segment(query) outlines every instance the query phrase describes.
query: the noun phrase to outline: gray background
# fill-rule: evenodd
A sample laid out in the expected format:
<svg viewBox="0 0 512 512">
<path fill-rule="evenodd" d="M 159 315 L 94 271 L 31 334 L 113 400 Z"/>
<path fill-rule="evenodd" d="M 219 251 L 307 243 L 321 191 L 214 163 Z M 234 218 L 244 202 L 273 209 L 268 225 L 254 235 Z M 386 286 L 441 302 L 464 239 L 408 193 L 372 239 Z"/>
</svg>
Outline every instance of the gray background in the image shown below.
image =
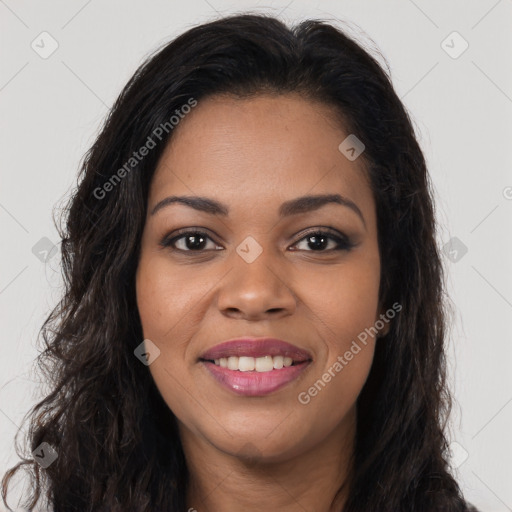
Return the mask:
<svg viewBox="0 0 512 512">
<path fill-rule="evenodd" d="M 511 344 L 512 293 L 511 252 L 512 186 L 511 158 L 512 112 L 512 0 L 452 1 L 319 1 L 291 0 L 270 2 L 209 0 L 163 1 L 78 0 L 37 2 L 0 0 L 0 52 L 1 165 L 0 216 L 2 239 L 0 287 L 2 354 L 0 361 L 0 475 L 16 461 L 12 439 L 26 412 L 44 390 L 30 364 L 38 353 L 36 340 L 39 327 L 61 294 L 58 239 L 51 216 L 73 186 L 82 156 L 92 143 L 103 118 L 128 79 L 149 52 L 197 23 L 208 21 L 220 15 L 242 11 L 269 12 L 291 22 L 309 17 L 344 22 L 343 27 L 365 45 L 370 36 L 390 63 L 394 86 L 412 116 L 436 189 L 440 245 L 445 246 L 450 300 L 455 312 L 450 333 L 449 367 L 456 400 L 450 428 L 454 468 L 467 498 L 485 512 L 512 511 L 512 399 Z M 24 482 L 18 482 L 16 492 L 23 493 Z M 59 47 L 48 56 L 53 44 Z"/>
</svg>

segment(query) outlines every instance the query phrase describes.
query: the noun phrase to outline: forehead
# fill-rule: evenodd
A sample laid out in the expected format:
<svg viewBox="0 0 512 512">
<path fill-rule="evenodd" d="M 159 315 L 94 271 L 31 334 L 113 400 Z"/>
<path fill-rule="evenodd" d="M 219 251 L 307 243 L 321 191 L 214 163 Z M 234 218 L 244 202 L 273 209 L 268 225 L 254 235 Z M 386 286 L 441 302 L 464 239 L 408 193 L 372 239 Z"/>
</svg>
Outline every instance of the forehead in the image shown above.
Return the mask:
<svg viewBox="0 0 512 512">
<path fill-rule="evenodd" d="M 160 159 L 151 186 L 150 203 L 154 203 L 171 193 L 179 193 L 215 196 L 235 200 L 242 205 L 257 198 L 268 203 L 273 198 L 280 202 L 289 198 L 310 193 L 341 193 L 373 211 L 373 199 L 361 159 L 350 162 L 337 148 L 349 134 L 337 119 L 332 107 L 305 99 L 296 94 L 270 96 L 262 95 L 246 99 L 216 96 L 199 101 L 197 106 L 181 120 Z"/>
</svg>

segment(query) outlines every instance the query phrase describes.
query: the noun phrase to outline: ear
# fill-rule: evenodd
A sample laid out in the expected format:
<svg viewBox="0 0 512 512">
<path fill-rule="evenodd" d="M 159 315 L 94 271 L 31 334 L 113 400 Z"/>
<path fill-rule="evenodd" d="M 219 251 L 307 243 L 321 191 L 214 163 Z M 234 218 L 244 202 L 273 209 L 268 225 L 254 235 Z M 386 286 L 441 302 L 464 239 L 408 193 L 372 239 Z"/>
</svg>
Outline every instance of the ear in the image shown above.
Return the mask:
<svg viewBox="0 0 512 512">
<path fill-rule="evenodd" d="M 381 338 L 385 336 L 389 333 L 390 329 L 390 321 L 389 319 L 387 323 L 385 322 L 384 328 L 379 331 L 378 338 Z"/>
<path fill-rule="evenodd" d="M 379 325 L 384 324 L 380 330 L 379 328 L 379 334 L 378 332 L 377 338 L 383 338 L 389 333 L 391 325 L 392 320 L 391 319 L 386 317 L 386 312 L 385 308 L 381 306 L 380 308 L 380 312 L 379 316 L 376 321 Z"/>
</svg>

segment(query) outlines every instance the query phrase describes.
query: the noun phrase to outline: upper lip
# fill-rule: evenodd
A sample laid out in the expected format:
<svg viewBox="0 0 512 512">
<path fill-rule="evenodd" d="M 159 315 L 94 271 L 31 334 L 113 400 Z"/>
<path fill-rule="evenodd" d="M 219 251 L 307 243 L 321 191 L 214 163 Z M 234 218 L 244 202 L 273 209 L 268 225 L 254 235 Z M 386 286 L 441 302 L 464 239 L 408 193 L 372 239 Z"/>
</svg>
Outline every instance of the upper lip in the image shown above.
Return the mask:
<svg viewBox="0 0 512 512">
<path fill-rule="evenodd" d="M 311 354 L 306 350 L 298 347 L 288 342 L 275 338 L 261 338 L 241 337 L 243 338 L 232 339 L 221 343 L 209 349 L 199 357 L 203 360 L 213 360 L 235 356 L 261 357 L 269 355 L 274 356 L 280 355 L 286 357 L 291 357 L 294 362 L 300 362 L 307 361 L 312 359 Z"/>
</svg>

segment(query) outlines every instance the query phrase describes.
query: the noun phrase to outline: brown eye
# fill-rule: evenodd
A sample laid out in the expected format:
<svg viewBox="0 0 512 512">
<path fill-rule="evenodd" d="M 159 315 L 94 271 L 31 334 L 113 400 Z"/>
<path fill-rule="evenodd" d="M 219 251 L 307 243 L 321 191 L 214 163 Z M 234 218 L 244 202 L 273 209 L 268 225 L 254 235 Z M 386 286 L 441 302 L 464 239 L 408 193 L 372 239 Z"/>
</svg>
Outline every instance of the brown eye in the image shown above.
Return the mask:
<svg viewBox="0 0 512 512">
<path fill-rule="evenodd" d="M 307 234 L 296 243 L 295 246 L 305 241 L 305 248 L 297 250 L 305 250 L 311 252 L 326 252 L 342 250 L 350 250 L 354 245 L 345 235 L 340 236 L 330 233 L 332 232 L 321 230 L 315 230 L 317 231 L 312 231 Z"/>
<path fill-rule="evenodd" d="M 170 237 L 165 237 L 160 244 L 163 247 L 167 247 L 177 251 L 190 252 L 199 252 L 214 249 L 219 246 L 205 233 L 198 231 L 188 230 L 190 231 L 181 231 L 178 235 Z M 207 248 L 208 242 L 209 241 L 213 242 L 214 247 Z"/>
</svg>

